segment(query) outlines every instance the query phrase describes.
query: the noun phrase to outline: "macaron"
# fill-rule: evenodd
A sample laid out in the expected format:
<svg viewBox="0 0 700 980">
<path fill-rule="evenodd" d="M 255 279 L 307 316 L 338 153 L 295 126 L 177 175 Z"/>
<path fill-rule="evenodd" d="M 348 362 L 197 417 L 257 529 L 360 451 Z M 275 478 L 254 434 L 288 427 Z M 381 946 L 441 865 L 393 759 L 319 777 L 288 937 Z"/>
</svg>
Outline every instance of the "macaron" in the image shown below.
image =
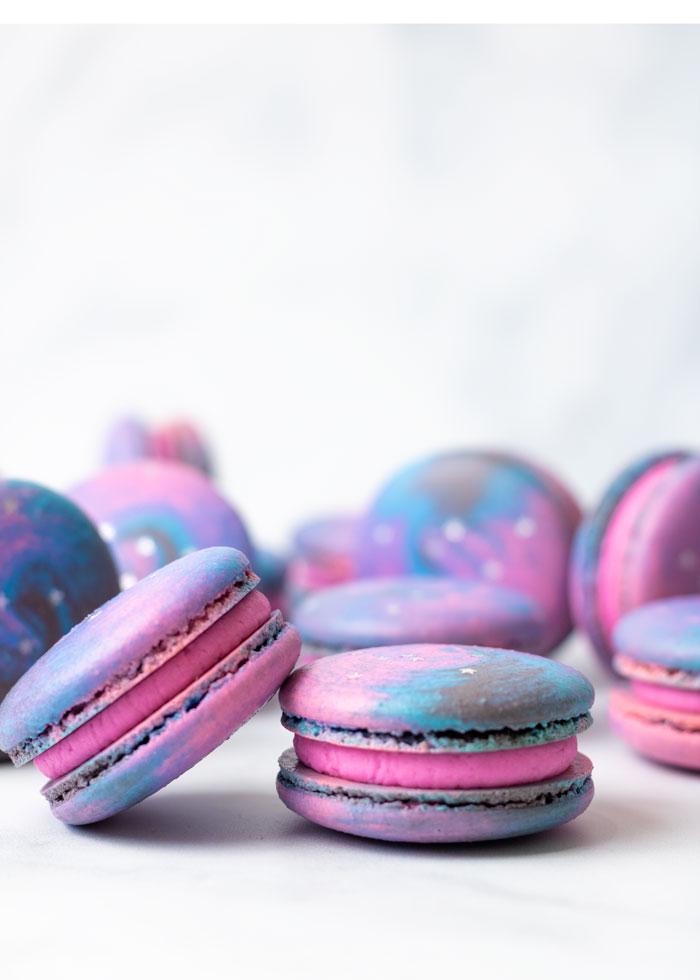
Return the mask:
<svg viewBox="0 0 700 980">
<path fill-rule="evenodd" d="M 269 598 L 274 608 L 286 609 L 285 583 L 287 568 L 287 562 L 281 555 L 264 548 L 255 548 L 255 563 L 254 570 L 260 577 L 261 588 Z"/>
<path fill-rule="evenodd" d="M 349 515 L 336 515 L 310 521 L 299 527 L 294 535 L 291 561 L 287 573 L 287 587 L 292 604 L 296 604 L 312 592 L 353 579 L 356 575 L 359 518 Z"/>
<path fill-rule="evenodd" d="M 105 442 L 103 456 L 103 465 L 110 466 L 148 457 L 150 453 L 150 436 L 147 428 L 142 421 L 134 417 L 124 417 L 115 421 L 109 430 Z"/>
<path fill-rule="evenodd" d="M 213 466 L 211 454 L 205 438 L 198 428 L 188 421 L 175 421 L 153 428 L 150 437 L 150 455 L 157 459 L 184 463 L 197 469 L 206 475 L 211 477 L 213 470 Z"/>
<path fill-rule="evenodd" d="M 206 475 L 211 476 L 213 468 L 210 450 L 204 437 L 195 425 L 187 421 L 175 421 L 151 428 L 136 417 L 124 417 L 117 420 L 110 429 L 106 438 L 103 456 L 103 465 L 108 466 L 149 458 L 178 462 L 192 466 Z"/>
<path fill-rule="evenodd" d="M 356 580 L 318 592 L 307 598 L 295 611 L 295 623 L 303 639 L 302 662 L 308 662 L 320 656 L 368 647 L 419 643 L 475 645 L 527 650 L 539 645 L 545 624 L 543 612 L 534 600 L 524 594 L 490 582 L 447 577 L 413 575 L 400 577 Z"/>
<path fill-rule="evenodd" d="M 0 700 L 29 667 L 51 646 L 89 613 L 119 591 L 117 572 L 108 549 L 88 517 L 71 501 L 47 488 L 30 482 L 11 479 L 0 482 Z"/>
<path fill-rule="evenodd" d="M 615 654 L 613 663 L 616 670 L 631 681 L 629 687 L 613 690 L 610 695 L 609 714 L 612 728 L 639 753 L 655 760 L 694 770 L 700 770 L 700 596 L 679 596 L 649 603 L 625 615 L 612 632 Z"/>
<path fill-rule="evenodd" d="M 589 682 L 576 670 L 538 656 L 473 646 L 420 644 L 374 648 L 324 658 L 295 671 L 279 691 L 283 725 L 294 734 L 294 748 L 281 756 L 277 787 L 281 800 L 293 811 L 322 826 L 360 836 L 407 842 L 451 842 L 484 840 L 530 834 L 572 820 L 586 809 L 593 796 L 590 761 L 577 750 L 577 736 L 590 725 L 594 692 Z"/>
<path fill-rule="evenodd" d="M 148 459 L 111 467 L 73 488 L 69 495 L 92 519 L 111 550 L 119 571 L 122 588 L 126 588 L 153 571 L 190 552 L 213 546 L 228 546 L 253 556 L 253 550 L 246 528 L 233 506 L 217 491 L 209 480 L 195 469 L 181 463 L 159 461 Z"/>
<path fill-rule="evenodd" d="M 225 740 L 272 696 L 293 667 L 300 649 L 300 638 L 255 588 L 258 581 L 244 555 L 231 548 L 211 548 L 186 556 L 153 573 L 94 612 L 52 648 L 19 680 L 0 707 L 0 746 L 18 766 L 31 760 L 50 779 L 42 791 L 56 817 L 67 824 L 86 824 L 107 818 L 143 800 L 185 772 Z"/>
<path fill-rule="evenodd" d="M 690 594 L 700 591 L 700 521 L 696 518 L 700 508 L 700 457 L 681 451 L 650 454 L 628 466 L 612 483 L 595 509 L 586 517 L 576 536 L 571 559 L 570 582 L 571 606 L 576 623 L 589 638 L 601 661 L 609 666 L 613 654 L 612 633 L 617 623 L 627 612 L 654 600 L 676 595 Z"/>
<path fill-rule="evenodd" d="M 414 574 L 450 575 L 493 582 L 531 596 L 544 610 L 547 624 L 535 653 L 550 653 L 569 633 L 571 625 L 567 594 L 567 572 L 571 542 L 581 514 L 575 499 L 558 479 L 540 467 L 521 458 L 501 452 L 458 451 L 416 462 L 393 477 L 376 498 L 360 528 L 358 551 L 359 577 Z"/>
</svg>

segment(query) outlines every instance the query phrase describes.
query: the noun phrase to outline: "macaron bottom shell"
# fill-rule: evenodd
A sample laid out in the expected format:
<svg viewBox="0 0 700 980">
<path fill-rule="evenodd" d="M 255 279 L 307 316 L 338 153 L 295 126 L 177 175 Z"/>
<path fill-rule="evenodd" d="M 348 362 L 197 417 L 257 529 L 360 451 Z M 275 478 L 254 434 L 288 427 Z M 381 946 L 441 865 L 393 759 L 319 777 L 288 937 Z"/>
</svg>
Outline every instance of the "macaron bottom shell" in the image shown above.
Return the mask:
<svg viewBox="0 0 700 980">
<path fill-rule="evenodd" d="M 293 667 L 299 653 L 300 639 L 294 628 L 284 624 L 278 612 L 244 644 L 179 695 L 106 749 L 66 775 L 47 784 L 42 790 L 57 818 L 68 824 L 79 825 L 103 820 L 145 799 L 188 770 L 224 741 L 272 697 Z"/>
<path fill-rule="evenodd" d="M 281 800 L 293 812 L 324 827 L 352 835 L 390 841 L 421 843 L 449 843 L 482 841 L 526 835 L 549 829 L 572 820 L 585 811 L 593 798 L 592 765 L 589 759 L 579 752 L 564 773 L 550 779 L 504 788 L 460 790 L 437 790 L 371 785 L 320 774 L 300 763 L 294 751 L 289 750 L 281 756 L 277 788 Z"/>
<path fill-rule="evenodd" d="M 680 711 L 644 700 L 631 689 L 621 688 L 611 691 L 609 705 L 609 717 L 612 729 L 629 745 L 640 754 L 655 761 L 693 770 L 700 771 L 700 712 Z"/>
</svg>

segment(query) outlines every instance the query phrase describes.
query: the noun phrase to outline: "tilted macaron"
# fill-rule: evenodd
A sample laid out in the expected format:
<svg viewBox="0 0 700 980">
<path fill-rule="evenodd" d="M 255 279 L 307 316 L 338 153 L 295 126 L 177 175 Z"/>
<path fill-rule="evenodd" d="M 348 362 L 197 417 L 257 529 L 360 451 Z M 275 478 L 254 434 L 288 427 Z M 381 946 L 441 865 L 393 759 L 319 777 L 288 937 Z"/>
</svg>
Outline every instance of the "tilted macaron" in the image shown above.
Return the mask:
<svg viewBox="0 0 700 980">
<path fill-rule="evenodd" d="M 655 601 L 630 612 L 619 621 L 613 633 L 615 652 L 613 664 L 616 670 L 631 681 L 629 688 L 613 690 L 610 695 L 609 712 L 612 727 L 621 737 L 642 754 L 655 760 L 700 771 L 700 596 L 682 596 Z"/>
<path fill-rule="evenodd" d="M 592 800 L 591 763 L 577 751 L 577 735 L 588 727 L 594 694 L 590 683 L 574 669 L 538 656 L 478 647 L 424 644 L 377 648 L 339 654 L 298 669 L 283 685 L 280 695 L 284 726 L 294 734 L 294 748 L 281 757 L 277 788 L 282 801 L 293 811 L 321 825 L 352 834 L 391 840 L 430 842 L 466 841 L 515 836 L 546 829 L 577 817 Z"/>
<path fill-rule="evenodd" d="M 581 515 L 577 503 L 557 479 L 538 466 L 511 454 L 479 451 L 458 451 L 418 462 L 400 472 L 382 490 L 362 524 L 358 549 L 359 575 L 439 574 L 491 581 L 531 596 L 544 610 L 547 628 L 543 631 L 540 644 L 532 652 L 549 653 L 571 629 L 567 595 L 567 575 L 570 545 Z"/>
<path fill-rule="evenodd" d="M 0 480 L 0 700 L 32 663 L 85 616 L 119 591 L 117 573 L 109 551 L 88 517 L 71 501 L 47 488 L 21 480 Z"/>
<path fill-rule="evenodd" d="M 357 538 L 359 523 L 357 517 L 349 515 L 337 515 L 313 520 L 299 527 L 294 535 L 292 557 L 287 570 L 287 588 L 292 606 L 301 601 L 311 592 L 354 579 L 357 569 Z"/>
<path fill-rule="evenodd" d="M 127 587 L 151 572 L 192 551 L 213 546 L 232 547 L 252 556 L 253 549 L 244 524 L 234 508 L 213 486 L 209 480 L 196 470 L 181 463 L 142 460 L 107 469 L 72 489 L 69 496 L 92 518 L 111 550 L 119 570 L 122 587 Z"/>
<path fill-rule="evenodd" d="M 150 456 L 157 459 L 184 463 L 197 469 L 208 476 L 212 476 L 213 468 L 211 453 L 204 437 L 200 430 L 190 422 L 184 420 L 171 422 L 153 428 L 150 435 Z"/>
<path fill-rule="evenodd" d="M 545 626 L 543 611 L 527 596 L 493 583 L 450 577 L 412 575 L 408 576 L 359 580 L 323 590 L 307 598 L 295 611 L 295 623 L 303 639 L 303 663 L 324 655 L 376 646 L 421 643 L 451 643 L 527 650 L 538 646 Z"/>
<path fill-rule="evenodd" d="M 230 548 L 211 548 L 175 561 L 101 607 L 46 653 L 17 683 L 0 707 L 0 745 L 18 766 L 32 760 L 50 780 L 42 791 L 57 818 L 72 825 L 102 820 L 144 799 L 175 779 L 224 741 L 274 694 L 297 660 L 301 642 L 296 632 L 255 588 L 257 582 L 244 555 Z"/>
<path fill-rule="evenodd" d="M 677 451 L 648 455 L 628 466 L 612 483 L 597 506 L 583 522 L 576 536 L 572 553 L 570 577 L 571 607 L 577 624 L 588 636 L 601 661 L 609 665 L 612 655 L 611 635 L 616 624 L 625 613 L 656 599 L 700 591 L 700 522 L 697 517 L 700 510 L 700 457 Z"/>
</svg>

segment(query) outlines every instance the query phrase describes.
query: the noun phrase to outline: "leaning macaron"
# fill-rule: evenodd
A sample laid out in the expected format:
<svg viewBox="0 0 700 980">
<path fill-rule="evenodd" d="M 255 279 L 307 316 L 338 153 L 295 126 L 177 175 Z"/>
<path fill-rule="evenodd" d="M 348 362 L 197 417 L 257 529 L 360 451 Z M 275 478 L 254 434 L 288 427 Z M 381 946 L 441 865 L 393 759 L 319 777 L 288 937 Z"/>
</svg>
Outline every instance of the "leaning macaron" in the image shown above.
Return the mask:
<svg viewBox="0 0 700 980">
<path fill-rule="evenodd" d="M 208 476 L 212 476 L 213 470 L 212 456 L 206 440 L 201 432 L 193 423 L 184 420 L 171 422 L 155 427 L 150 434 L 149 455 L 153 458 L 168 461 L 179 462 L 193 467 Z"/>
<path fill-rule="evenodd" d="M 570 575 L 571 606 L 576 623 L 588 636 L 601 661 L 609 666 L 613 654 L 612 633 L 618 621 L 628 612 L 651 601 L 675 595 L 691 594 L 700 590 L 700 523 L 697 518 L 700 501 L 700 457 L 679 451 L 648 455 L 630 465 L 613 481 L 598 505 L 583 522 L 577 534 L 572 553 Z"/>
<path fill-rule="evenodd" d="M 25 671 L 50 647 L 89 613 L 119 591 L 117 573 L 109 551 L 88 517 L 71 501 L 43 486 L 20 480 L 0 480 L 0 700 Z"/>
<path fill-rule="evenodd" d="M 577 751 L 577 735 L 589 726 L 594 693 L 589 681 L 573 669 L 537 656 L 487 648 L 424 644 L 362 650 L 325 658 L 295 671 L 279 691 L 284 726 L 294 734 L 294 748 L 281 756 L 277 787 L 281 799 L 293 811 L 321 825 L 347 833 L 389 840 L 423 842 L 471 841 L 516 836 L 546 829 L 573 819 L 585 810 L 593 796 L 590 761 Z"/>
<path fill-rule="evenodd" d="M 414 575 L 389 578 L 364 579 L 325 589 L 307 598 L 295 611 L 295 623 L 303 639 L 302 662 L 308 662 L 321 656 L 369 647 L 421 643 L 450 643 L 528 650 L 539 646 L 545 626 L 544 612 L 528 595 L 488 582 L 448 577 Z"/>
<path fill-rule="evenodd" d="M 190 552 L 214 546 L 232 547 L 250 556 L 253 550 L 246 528 L 233 506 L 217 491 L 209 480 L 195 469 L 180 463 L 151 460 L 140 460 L 110 468 L 73 488 L 69 495 L 92 519 L 111 550 L 119 571 L 122 587 L 126 588 L 153 571 Z"/>
<path fill-rule="evenodd" d="M 629 613 L 620 620 L 613 633 L 615 653 L 613 664 L 616 670 L 630 681 L 629 687 L 613 690 L 610 695 L 609 712 L 612 728 L 629 744 L 641 754 L 654 760 L 694 770 L 700 770 L 700 596 L 681 596 L 652 602 Z"/>
<path fill-rule="evenodd" d="M 297 660 L 301 638 L 255 589 L 258 580 L 242 553 L 228 548 L 212 548 L 187 556 L 152 574 L 96 611 L 59 642 L 20 679 L 0 707 L 0 745 L 18 766 L 32 760 L 50 780 L 42 791 L 56 817 L 70 825 L 99 821 L 143 800 L 185 772 L 226 739 L 274 694 Z"/>
<path fill-rule="evenodd" d="M 486 580 L 530 595 L 545 612 L 547 626 L 534 653 L 549 653 L 566 637 L 571 627 L 567 595 L 567 573 L 571 541 L 581 516 L 577 503 L 557 478 L 538 466 L 516 456 L 501 452 L 459 451 L 417 462 L 398 473 L 382 490 L 362 523 L 358 548 L 359 577 L 408 574 L 434 574 Z"/>
</svg>

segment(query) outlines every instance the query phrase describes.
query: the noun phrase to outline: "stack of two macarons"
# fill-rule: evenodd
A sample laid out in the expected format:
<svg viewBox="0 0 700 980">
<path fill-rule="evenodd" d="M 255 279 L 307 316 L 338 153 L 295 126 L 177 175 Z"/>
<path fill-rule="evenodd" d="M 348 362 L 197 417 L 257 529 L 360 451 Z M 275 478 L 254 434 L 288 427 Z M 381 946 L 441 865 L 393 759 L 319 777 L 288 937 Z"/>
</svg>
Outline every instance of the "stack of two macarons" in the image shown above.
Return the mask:
<svg viewBox="0 0 700 980">
<path fill-rule="evenodd" d="M 353 526 L 355 580 L 317 591 L 295 607 L 295 620 L 304 639 L 304 660 L 365 646 L 416 643 L 476 644 L 549 654 L 567 635 L 571 627 L 567 596 L 567 575 L 570 547 L 581 514 L 575 500 L 557 479 L 525 460 L 508 454 L 465 451 L 432 458 L 401 471 L 383 490 L 365 516 Z"/>
<path fill-rule="evenodd" d="M 588 636 L 601 660 L 631 682 L 629 686 L 611 693 L 609 712 L 613 729 L 639 752 L 655 760 L 700 770 L 700 523 L 697 518 L 700 506 L 700 456 L 679 451 L 649 455 L 627 467 L 613 482 L 598 505 L 582 525 L 574 545 L 571 574 L 571 598 L 576 622 Z"/>
</svg>

